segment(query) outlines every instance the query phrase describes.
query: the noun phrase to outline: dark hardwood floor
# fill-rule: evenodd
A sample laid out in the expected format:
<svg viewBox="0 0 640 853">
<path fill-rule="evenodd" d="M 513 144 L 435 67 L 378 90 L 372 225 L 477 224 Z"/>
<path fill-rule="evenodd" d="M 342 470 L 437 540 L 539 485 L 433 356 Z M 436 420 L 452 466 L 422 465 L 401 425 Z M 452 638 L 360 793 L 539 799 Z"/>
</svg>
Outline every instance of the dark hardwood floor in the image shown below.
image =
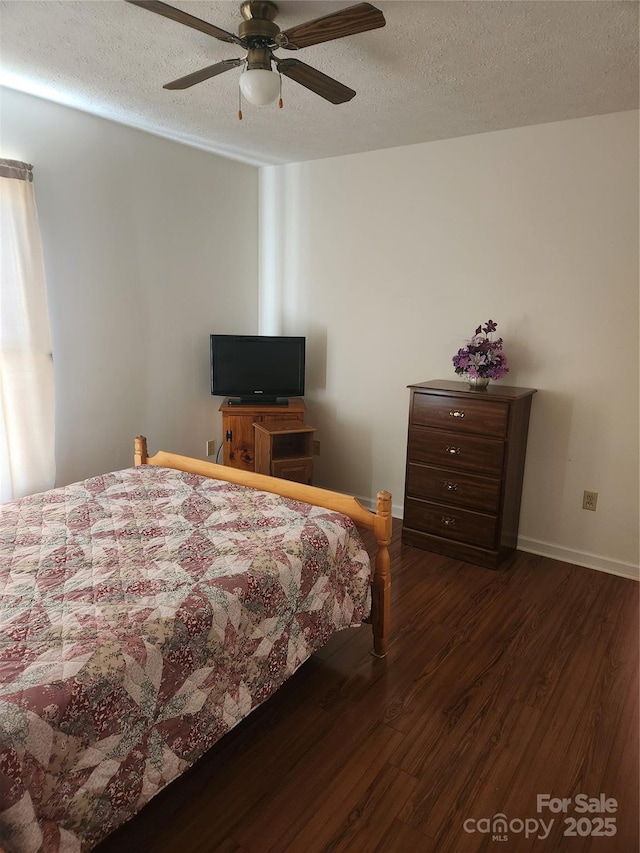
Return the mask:
<svg viewBox="0 0 640 853">
<path fill-rule="evenodd" d="M 400 544 L 400 523 L 396 523 L 392 548 L 393 595 L 391 648 L 385 661 L 372 658 L 369 626 L 340 633 L 292 677 L 277 694 L 217 744 L 190 772 L 156 797 L 137 817 L 98 846 L 99 853 L 155 853 L 369 851 L 412 853 L 484 851 L 638 851 L 638 584 L 633 581 L 519 552 L 505 568 L 494 572 Z M 553 797 L 538 809 L 538 796 Z"/>
</svg>

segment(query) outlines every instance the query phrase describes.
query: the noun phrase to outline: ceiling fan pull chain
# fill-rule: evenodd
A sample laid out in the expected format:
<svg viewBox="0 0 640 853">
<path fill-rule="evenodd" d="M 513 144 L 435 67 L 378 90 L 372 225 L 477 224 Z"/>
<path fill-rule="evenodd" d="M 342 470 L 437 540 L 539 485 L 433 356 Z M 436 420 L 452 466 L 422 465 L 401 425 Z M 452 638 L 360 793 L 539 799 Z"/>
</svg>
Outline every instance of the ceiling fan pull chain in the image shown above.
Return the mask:
<svg viewBox="0 0 640 853">
<path fill-rule="evenodd" d="M 281 109 L 283 108 L 282 89 L 282 74 L 278 72 L 279 74 L 279 85 L 280 89 L 279 98 L 279 108 Z"/>
<path fill-rule="evenodd" d="M 238 106 L 238 120 L 242 120 L 243 117 L 242 112 L 242 94 L 240 86 L 238 86 L 239 101 Z"/>
</svg>

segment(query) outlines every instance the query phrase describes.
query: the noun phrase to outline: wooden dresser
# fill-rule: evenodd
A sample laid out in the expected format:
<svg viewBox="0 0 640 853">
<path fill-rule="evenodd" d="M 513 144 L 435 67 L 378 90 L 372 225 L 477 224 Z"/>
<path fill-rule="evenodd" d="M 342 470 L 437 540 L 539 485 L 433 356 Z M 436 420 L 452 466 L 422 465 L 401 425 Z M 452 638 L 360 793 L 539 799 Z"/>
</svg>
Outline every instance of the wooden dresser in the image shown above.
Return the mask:
<svg viewBox="0 0 640 853">
<path fill-rule="evenodd" d="M 465 382 L 437 380 L 411 385 L 402 542 L 482 566 L 496 568 L 516 547 L 530 408 L 534 390 L 492 384 L 484 391 L 471 391 Z"/>
</svg>

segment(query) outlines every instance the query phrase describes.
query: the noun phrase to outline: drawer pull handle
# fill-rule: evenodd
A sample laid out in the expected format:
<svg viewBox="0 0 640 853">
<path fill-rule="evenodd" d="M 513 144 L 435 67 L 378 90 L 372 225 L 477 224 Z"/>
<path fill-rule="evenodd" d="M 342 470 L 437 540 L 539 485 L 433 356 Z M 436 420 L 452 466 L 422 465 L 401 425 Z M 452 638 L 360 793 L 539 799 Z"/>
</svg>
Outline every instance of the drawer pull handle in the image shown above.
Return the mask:
<svg viewBox="0 0 640 853">
<path fill-rule="evenodd" d="M 453 527 L 456 523 L 456 519 L 455 518 L 446 516 L 442 516 L 441 521 L 447 526 Z"/>
<path fill-rule="evenodd" d="M 456 418 L 464 418 L 465 416 L 465 411 L 463 410 L 454 409 L 449 412 L 449 416 Z"/>
<path fill-rule="evenodd" d="M 457 491 L 458 487 L 458 484 L 453 482 L 449 482 L 445 481 L 444 486 L 447 491 Z"/>
<path fill-rule="evenodd" d="M 455 455 L 460 454 L 460 452 L 461 448 L 447 445 L 446 447 L 446 451 L 448 454 Z"/>
</svg>

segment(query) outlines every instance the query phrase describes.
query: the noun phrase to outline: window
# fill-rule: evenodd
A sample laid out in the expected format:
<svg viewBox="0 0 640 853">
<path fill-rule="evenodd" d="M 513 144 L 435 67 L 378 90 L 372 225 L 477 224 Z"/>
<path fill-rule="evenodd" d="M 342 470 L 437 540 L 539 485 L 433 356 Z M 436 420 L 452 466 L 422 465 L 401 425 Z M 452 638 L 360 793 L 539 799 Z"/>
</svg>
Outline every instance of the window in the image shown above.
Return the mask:
<svg viewBox="0 0 640 853">
<path fill-rule="evenodd" d="M 0 159 L 0 501 L 6 501 L 53 487 L 55 478 L 54 435 L 54 378 L 42 248 L 35 201 L 32 166 L 18 161 Z"/>
</svg>

